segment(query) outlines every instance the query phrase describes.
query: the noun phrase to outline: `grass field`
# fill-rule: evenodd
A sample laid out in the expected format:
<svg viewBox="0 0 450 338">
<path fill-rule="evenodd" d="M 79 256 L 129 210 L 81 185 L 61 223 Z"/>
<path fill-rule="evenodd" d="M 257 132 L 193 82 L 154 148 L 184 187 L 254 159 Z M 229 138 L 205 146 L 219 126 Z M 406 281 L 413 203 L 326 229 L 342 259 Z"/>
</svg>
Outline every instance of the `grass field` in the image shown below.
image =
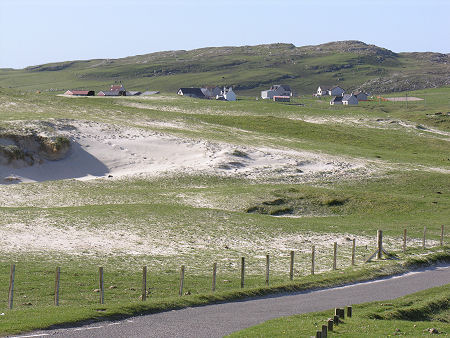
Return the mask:
<svg viewBox="0 0 450 338">
<path fill-rule="evenodd" d="M 71 98 L 0 88 L 0 132 L 47 131 L 55 122 L 68 124 L 83 121 L 95 121 L 102 125 L 172 136 L 189 141 L 192 146 L 203 141 L 214 150 L 225 146 L 236 150 L 236 160 L 243 152 L 251 158 L 265 149 L 301 154 L 302 159 L 295 162 L 302 170 L 262 168 L 248 175 L 237 170 L 193 171 L 183 175 L 171 172 L 154 176 L 129 176 L 83 180 L 76 179 L 0 185 L 0 227 L 2 234 L 0 253 L 0 308 L 0 333 L 4 334 L 105 315 L 130 315 L 142 310 L 152 311 L 264 292 L 265 254 L 271 255 L 271 283 L 288 288 L 306 288 L 319 280 L 328 285 L 404 270 L 403 263 L 426 254 L 444 259 L 448 254 L 448 247 L 438 248 L 442 225 L 448 226 L 450 198 L 449 159 L 450 116 L 449 112 L 450 87 L 407 93 L 426 100 L 415 102 L 363 102 L 356 107 L 330 107 L 325 99 L 296 98 L 291 104 L 280 104 L 244 97 L 233 103 L 190 99 L 164 94 L 148 98 Z M 400 263 L 385 262 L 364 265 L 363 261 L 375 250 L 377 228 L 384 231 L 386 249 L 399 255 Z M 62 267 L 61 306 L 57 311 L 52 305 L 53 282 L 56 265 Z M 16 263 L 16 294 L 14 310 L 7 310 L 9 266 Z M 139 302 L 142 265 L 149 267 L 149 302 Z M 98 306 L 98 265 L 105 268 L 106 306 Z M 179 267 L 186 264 L 186 297 L 177 298 Z M 246 256 L 247 268 L 246 290 L 242 293 L 239 288 L 239 260 Z M 296 251 L 295 279 L 293 284 L 287 284 L 290 250 Z M 317 246 L 317 276 L 309 277 L 311 245 Z M 217 295 L 210 294 L 211 272 L 213 262 L 218 264 Z M 349 268 L 352 238 L 356 240 L 357 268 Z M 331 273 L 333 244 L 338 241 L 338 271 Z M 401 253 L 403 228 L 408 230 L 408 253 Z M 308 164 L 321 162 L 325 169 L 308 172 Z M 424 225 L 427 229 L 427 251 L 421 249 Z M 39 313 L 36 321 L 23 321 Z"/>
<path fill-rule="evenodd" d="M 352 337 L 360 337 L 363 331 L 364 337 L 377 337 L 402 336 L 417 337 L 431 334 L 432 329 L 436 329 L 433 334 L 448 335 L 450 328 L 450 313 L 449 309 L 450 291 L 450 285 L 434 288 L 389 301 L 367 303 L 353 306 L 353 314 L 351 318 L 347 317 L 338 325 L 333 327 L 333 332 L 327 333 L 331 337 L 339 336 Z M 321 327 L 326 324 L 327 319 L 334 316 L 334 310 L 326 311 L 271 320 L 257 326 L 229 335 L 228 337 L 303 337 L 315 336 L 316 331 L 321 331 Z"/>
</svg>

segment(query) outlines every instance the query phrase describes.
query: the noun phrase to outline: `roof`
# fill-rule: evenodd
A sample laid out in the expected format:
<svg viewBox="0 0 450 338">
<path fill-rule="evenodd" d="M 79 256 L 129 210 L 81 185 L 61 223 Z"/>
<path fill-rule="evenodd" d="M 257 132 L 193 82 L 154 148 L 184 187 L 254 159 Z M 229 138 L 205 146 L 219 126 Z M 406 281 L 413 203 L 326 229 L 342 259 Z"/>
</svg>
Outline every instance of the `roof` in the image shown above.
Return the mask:
<svg viewBox="0 0 450 338">
<path fill-rule="evenodd" d="M 88 95 L 89 93 L 89 91 L 87 90 L 68 90 L 68 92 L 70 92 L 75 95 Z"/>
<path fill-rule="evenodd" d="M 334 87 L 330 88 L 332 90 L 338 88 L 339 88 L 343 90 L 343 88 L 339 86 L 332 86 Z"/>
<path fill-rule="evenodd" d="M 319 85 L 318 88 L 321 88 L 323 90 L 328 90 L 332 87 L 328 85 L 326 85 L 328 86 Z"/>
<path fill-rule="evenodd" d="M 110 91 L 112 91 L 121 90 L 121 91 L 125 90 L 123 86 L 124 85 L 111 85 Z"/>
<path fill-rule="evenodd" d="M 132 96 L 141 95 L 141 92 L 139 91 L 126 91 L 126 95 L 128 96 Z"/>
<path fill-rule="evenodd" d="M 120 91 L 118 90 L 111 90 L 107 91 L 100 91 L 97 95 L 103 96 L 101 95 L 108 96 L 118 96 L 120 95 Z"/>
<path fill-rule="evenodd" d="M 345 101 L 349 99 L 352 95 L 350 94 L 344 94 L 342 100 Z"/>
<path fill-rule="evenodd" d="M 277 88 L 281 88 L 285 90 L 286 91 L 291 91 L 291 89 L 289 85 L 280 85 L 276 84 L 278 85 L 272 85 L 271 89 L 274 90 L 279 89 Z"/>
<path fill-rule="evenodd" d="M 178 91 L 178 92 L 181 91 L 183 95 L 194 95 L 200 98 L 205 97 L 205 96 L 201 89 L 199 88 L 194 88 L 190 87 L 192 88 L 180 88 Z"/>
<path fill-rule="evenodd" d="M 333 98 L 332 101 L 333 102 L 338 102 L 343 100 L 343 97 L 341 96 L 337 96 Z"/>
<path fill-rule="evenodd" d="M 146 91 L 141 94 L 143 96 L 150 95 L 159 94 L 159 91 Z"/>
</svg>

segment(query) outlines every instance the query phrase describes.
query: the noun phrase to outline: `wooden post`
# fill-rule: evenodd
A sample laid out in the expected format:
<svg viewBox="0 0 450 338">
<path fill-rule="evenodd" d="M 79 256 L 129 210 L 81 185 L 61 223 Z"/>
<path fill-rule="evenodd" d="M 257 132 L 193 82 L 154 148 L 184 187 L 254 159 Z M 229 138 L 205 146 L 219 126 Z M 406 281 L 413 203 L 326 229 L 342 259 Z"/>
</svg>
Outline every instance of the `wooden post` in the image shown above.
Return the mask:
<svg viewBox="0 0 450 338">
<path fill-rule="evenodd" d="M 186 266 L 182 265 L 180 271 L 180 279 L 179 292 L 179 296 L 181 296 L 183 295 L 184 279 L 185 271 L 185 267 Z"/>
<path fill-rule="evenodd" d="M 60 267 L 56 267 L 55 278 L 55 282 L 54 299 L 54 304 L 55 306 L 59 306 L 59 297 L 60 279 Z"/>
<path fill-rule="evenodd" d="M 270 258 L 268 254 L 266 256 L 266 275 L 265 280 L 266 286 L 269 286 L 269 276 L 270 266 L 270 262 L 269 260 Z"/>
<path fill-rule="evenodd" d="M 422 246 L 424 250 L 426 246 L 426 226 L 424 226 L 423 237 Z"/>
<path fill-rule="evenodd" d="M 312 248 L 311 263 L 311 274 L 314 275 L 315 269 L 315 247 L 313 244 Z"/>
<path fill-rule="evenodd" d="M 333 326 L 334 322 L 332 318 L 329 318 L 327 323 L 328 327 L 328 331 L 331 332 L 333 331 Z"/>
<path fill-rule="evenodd" d="M 15 272 L 15 264 L 12 264 L 10 267 L 10 277 L 9 292 L 9 296 L 8 301 L 9 309 L 12 309 L 13 307 L 13 300 L 14 290 Z"/>
<path fill-rule="evenodd" d="M 142 273 L 142 301 L 145 301 L 147 298 L 147 266 L 143 266 Z"/>
<path fill-rule="evenodd" d="M 347 317 L 350 317 L 348 318 L 352 317 L 352 306 L 347 306 Z"/>
<path fill-rule="evenodd" d="M 245 267 L 245 257 L 241 257 L 241 288 L 244 288 L 244 283 Z"/>
<path fill-rule="evenodd" d="M 355 264 L 356 247 L 355 239 L 355 237 L 352 241 L 352 264 L 350 265 L 354 266 Z"/>
<path fill-rule="evenodd" d="M 290 279 L 292 282 L 294 275 L 294 251 L 291 251 L 290 254 Z"/>
<path fill-rule="evenodd" d="M 337 242 L 334 242 L 333 257 L 333 270 L 336 270 L 337 268 Z"/>
<path fill-rule="evenodd" d="M 441 233 L 440 246 L 444 246 L 444 225 L 441 225 Z"/>
<path fill-rule="evenodd" d="M 405 227 L 403 234 L 403 250 L 404 254 L 406 252 L 407 242 L 407 230 Z"/>
<path fill-rule="evenodd" d="M 212 291 L 215 292 L 216 288 L 216 279 L 217 267 L 217 263 L 213 263 L 213 269 L 212 286 Z"/>
<path fill-rule="evenodd" d="M 382 257 L 382 250 L 383 252 L 382 243 L 382 232 L 383 231 L 379 230 L 377 232 L 377 242 L 378 248 L 377 255 L 377 259 L 381 259 Z"/>
<path fill-rule="evenodd" d="M 322 338 L 322 332 L 321 331 L 317 331 L 316 334 L 316 338 Z"/>
<path fill-rule="evenodd" d="M 334 325 L 338 325 L 339 323 L 339 316 L 338 315 L 334 315 L 333 317 L 333 321 Z"/>
<path fill-rule="evenodd" d="M 326 325 L 322 325 L 322 338 L 327 338 L 328 328 L 328 326 Z"/>
<path fill-rule="evenodd" d="M 103 271 L 103 267 L 99 267 L 99 280 L 100 298 L 100 304 L 104 304 L 104 280 Z"/>
<path fill-rule="evenodd" d="M 343 319 L 345 319 L 345 309 L 343 308 L 339 308 L 339 311 L 338 316 Z"/>
</svg>

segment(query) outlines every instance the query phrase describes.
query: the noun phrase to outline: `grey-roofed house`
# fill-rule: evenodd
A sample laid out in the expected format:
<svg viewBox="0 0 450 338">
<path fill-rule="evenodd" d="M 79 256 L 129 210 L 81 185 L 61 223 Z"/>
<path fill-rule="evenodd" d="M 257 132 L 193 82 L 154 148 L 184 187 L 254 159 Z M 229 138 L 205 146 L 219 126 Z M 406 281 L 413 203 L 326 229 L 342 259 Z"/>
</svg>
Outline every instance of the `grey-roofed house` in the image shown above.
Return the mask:
<svg viewBox="0 0 450 338">
<path fill-rule="evenodd" d="M 138 96 L 142 94 L 140 91 L 126 91 L 126 96 Z"/>
<path fill-rule="evenodd" d="M 97 96 L 123 96 L 125 92 L 117 90 L 110 90 L 108 91 L 102 91 L 98 92 Z"/>
<path fill-rule="evenodd" d="M 221 89 L 220 87 L 216 86 L 214 87 L 205 87 L 201 88 L 202 91 L 205 96 L 209 98 L 216 98 L 217 95 L 221 95 L 222 90 Z"/>
<path fill-rule="evenodd" d="M 367 101 L 368 99 L 368 94 L 364 92 L 360 91 L 356 91 L 352 93 L 354 94 L 352 95 L 355 95 L 359 102 L 360 101 Z"/>
<path fill-rule="evenodd" d="M 265 91 L 261 91 L 261 98 L 266 99 L 273 99 L 274 96 L 287 96 L 291 97 L 292 93 L 291 89 L 289 85 L 272 85 L 270 89 Z"/>
<path fill-rule="evenodd" d="M 195 88 L 189 87 L 191 88 L 180 88 L 177 92 L 178 95 L 186 96 L 190 97 L 203 99 L 207 98 L 202 91 L 201 88 Z"/>
<path fill-rule="evenodd" d="M 345 90 L 342 88 L 338 86 L 335 86 L 329 89 L 329 95 L 332 96 L 342 96 L 344 94 Z"/>
<path fill-rule="evenodd" d="M 344 94 L 342 98 L 342 104 L 347 105 L 356 105 L 358 104 L 358 100 L 356 96 L 352 94 Z"/>
<path fill-rule="evenodd" d="M 330 105 L 341 104 L 342 104 L 342 101 L 343 97 L 341 96 L 337 96 L 335 97 L 330 101 Z"/>
</svg>

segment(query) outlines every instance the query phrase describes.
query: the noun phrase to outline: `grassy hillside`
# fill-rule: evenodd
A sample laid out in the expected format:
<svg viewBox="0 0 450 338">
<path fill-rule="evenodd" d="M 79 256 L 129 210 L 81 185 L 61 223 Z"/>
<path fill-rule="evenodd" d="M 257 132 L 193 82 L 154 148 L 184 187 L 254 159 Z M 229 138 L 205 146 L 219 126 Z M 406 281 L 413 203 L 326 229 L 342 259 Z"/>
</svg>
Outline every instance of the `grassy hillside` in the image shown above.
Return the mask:
<svg viewBox="0 0 450 338">
<path fill-rule="evenodd" d="M 167 92 L 174 92 L 180 87 L 215 85 L 233 85 L 240 94 L 255 95 L 275 83 L 290 84 L 297 94 L 310 94 L 315 91 L 318 85 L 340 85 L 349 91 L 360 88 L 373 93 L 379 93 L 437 87 L 450 84 L 450 64 L 448 55 L 436 53 L 394 53 L 386 49 L 356 41 L 340 41 L 314 46 L 296 47 L 291 44 L 276 44 L 252 46 L 205 48 L 188 51 L 176 51 L 162 52 L 117 59 L 101 59 L 82 61 L 69 61 L 28 67 L 22 70 L 0 69 L 0 86 L 33 90 L 62 90 L 78 88 L 87 88 L 97 90 L 106 89 L 111 83 L 122 81 L 128 89 L 144 90 L 149 89 Z"/>
</svg>

